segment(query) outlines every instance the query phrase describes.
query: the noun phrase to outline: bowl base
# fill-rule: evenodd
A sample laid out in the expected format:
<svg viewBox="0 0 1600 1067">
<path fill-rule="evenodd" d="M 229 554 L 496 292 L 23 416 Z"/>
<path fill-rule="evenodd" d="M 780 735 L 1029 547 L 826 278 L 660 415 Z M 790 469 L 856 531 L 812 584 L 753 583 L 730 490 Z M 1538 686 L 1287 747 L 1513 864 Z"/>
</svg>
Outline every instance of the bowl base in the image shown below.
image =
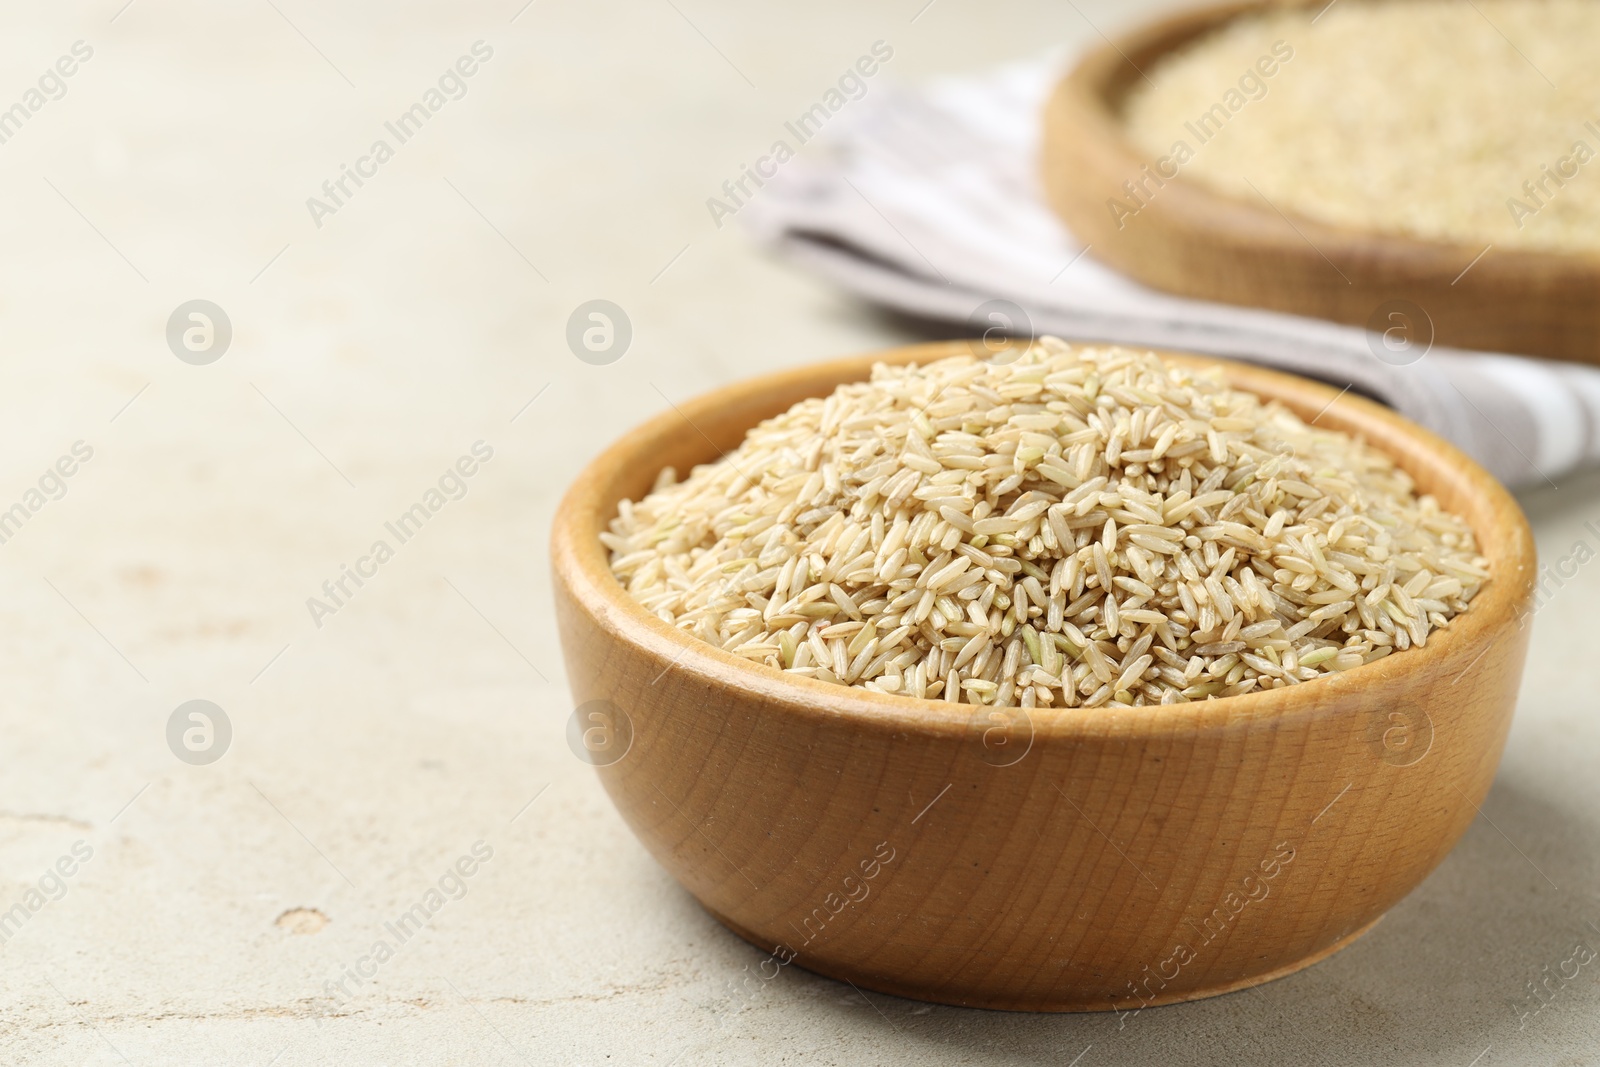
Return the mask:
<svg viewBox="0 0 1600 1067">
<path fill-rule="evenodd" d="M 1135 1006 L 1110 1004 L 1101 996 L 1073 999 L 1069 997 L 1045 1002 L 990 996 L 978 991 L 964 997 L 955 993 L 912 986 L 868 972 L 837 968 L 796 956 L 792 962 L 797 966 L 833 980 L 844 981 L 855 987 L 907 999 L 950 1006 L 993 1010 L 1047 1012 L 1126 1012 L 1203 999 L 1244 990 L 1285 977 L 1318 963 L 1353 943 L 1374 928 L 1384 917 L 1380 916 L 1319 951 L 1264 973 L 1179 993 L 1159 995 Z M 707 907 L 707 912 L 730 931 L 759 949 L 771 951 L 768 942 Z"/>
</svg>

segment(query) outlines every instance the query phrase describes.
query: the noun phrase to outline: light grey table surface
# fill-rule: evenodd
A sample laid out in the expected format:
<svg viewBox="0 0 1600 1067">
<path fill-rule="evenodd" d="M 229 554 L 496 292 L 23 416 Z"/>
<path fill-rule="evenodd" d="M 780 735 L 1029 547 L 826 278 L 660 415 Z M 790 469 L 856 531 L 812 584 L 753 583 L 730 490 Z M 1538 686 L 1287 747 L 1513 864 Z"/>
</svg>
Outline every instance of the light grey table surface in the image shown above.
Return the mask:
<svg viewBox="0 0 1600 1067">
<path fill-rule="evenodd" d="M 78 441 L 93 455 L 0 546 L 0 909 L 25 907 L 0 944 L 0 1062 L 55 1064 L 724 1064 L 1579 1063 L 1600 1062 L 1600 967 L 1587 966 L 1523 1024 L 1530 989 L 1583 943 L 1600 946 L 1600 739 L 1594 610 L 1600 567 L 1581 567 L 1538 614 L 1523 699 L 1496 787 L 1455 853 L 1368 936 L 1323 964 L 1253 991 L 1118 1019 L 961 1011 L 860 992 L 793 968 L 749 998 L 733 985 L 760 955 L 715 924 L 642 850 L 563 738 L 570 711 L 546 576 L 546 531 L 557 495 L 582 463 L 627 427 L 703 389 L 765 370 L 903 341 L 910 331 L 754 248 L 737 226 L 714 227 L 704 202 L 879 38 L 896 50 L 873 90 L 1097 39 L 1149 5 L 949 0 L 761 6 L 694 0 L 313 4 L 299 0 L 99 0 L 8 5 L 0 20 L 0 107 L 9 107 L 81 39 L 93 54 L 0 145 L 1 510 L 19 502 Z M 452 500 L 331 613 L 314 621 L 307 604 L 478 441 L 494 452 Z M 479 40 L 493 51 L 451 101 L 320 221 L 306 205 Z M 326 990 L 475 843 L 493 854 L 371 980 Z M 1600 478 L 1525 497 L 1547 560 L 1600 540 Z M 626 308 L 635 337 L 620 363 L 590 367 L 567 352 L 563 327 L 575 306 L 596 297 Z M 164 338 L 173 309 L 197 297 L 215 301 L 232 321 L 231 346 L 209 366 L 180 363 Z M 168 718 L 192 698 L 223 708 L 233 737 L 219 762 L 189 766 L 168 749 Z"/>
</svg>

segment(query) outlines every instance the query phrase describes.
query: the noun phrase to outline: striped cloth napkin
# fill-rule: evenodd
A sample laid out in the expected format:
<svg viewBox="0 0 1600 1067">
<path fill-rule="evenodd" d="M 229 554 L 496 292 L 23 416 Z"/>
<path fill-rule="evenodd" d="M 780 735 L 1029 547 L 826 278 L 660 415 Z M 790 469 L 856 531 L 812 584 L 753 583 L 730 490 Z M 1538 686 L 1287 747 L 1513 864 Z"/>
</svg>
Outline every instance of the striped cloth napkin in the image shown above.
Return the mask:
<svg viewBox="0 0 1600 1067">
<path fill-rule="evenodd" d="M 977 76 L 943 80 L 914 91 L 883 88 L 847 105 L 822 132 L 815 149 L 784 163 L 736 211 L 762 240 L 866 298 L 916 316 L 970 325 L 973 334 L 998 324 L 1021 332 L 1199 352 L 1253 361 L 1325 381 L 1375 398 L 1452 441 L 1511 487 L 1547 485 L 1600 458 L 1600 370 L 1532 358 L 1432 347 L 1310 318 L 1171 296 L 1144 287 L 1103 265 L 1065 230 L 1045 203 L 1035 172 L 1042 104 L 1065 66 L 1059 55 Z"/>
</svg>

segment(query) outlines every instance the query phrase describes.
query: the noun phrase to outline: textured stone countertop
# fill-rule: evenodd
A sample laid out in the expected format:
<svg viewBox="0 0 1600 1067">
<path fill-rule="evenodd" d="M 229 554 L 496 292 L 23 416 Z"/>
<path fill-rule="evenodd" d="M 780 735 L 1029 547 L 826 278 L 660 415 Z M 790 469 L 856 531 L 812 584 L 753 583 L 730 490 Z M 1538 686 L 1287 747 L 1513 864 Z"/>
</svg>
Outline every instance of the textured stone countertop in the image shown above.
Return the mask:
<svg viewBox="0 0 1600 1067">
<path fill-rule="evenodd" d="M 301 1 L 98 0 L 10 5 L 0 19 L 0 108 L 24 104 L 0 148 L 1 506 L 28 514 L 0 546 L 0 910 L 24 904 L 0 945 L 0 1061 L 35 1064 L 961 1064 L 1600 1063 L 1600 970 L 1586 966 L 1519 1030 L 1530 984 L 1558 970 L 1578 941 L 1600 946 L 1600 668 L 1593 627 L 1600 566 L 1580 566 L 1538 614 L 1523 699 L 1496 787 L 1455 853 L 1369 935 L 1323 964 L 1260 989 L 1118 1019 L 960 1011 L 859 992 L 794 968 L 750 998 L 733 986 L 758 953 L 717 925 L 644 853 L 563 737 L 571 707 L 557 648 L 544 546 L 555 499 L 581 463 L 622 431 L 674 401 L 743 375 L 907 340 L 910 328 L 755 250 L 738 225 L 713 226 L 704 201 L 878 38 L 896 49 L 882 82 L 909 82 L 1098 38 L 1149 5 L 832 0 L 761 8 L 712 0 L 313 4 Z M 1600 542 L 1600 478 L 1526 497 L 1546 560 Z M 625 307 L 635 335 L 622 362 L 591 367 L 568 353 L 563 330 L 574 307 L 598 297 Z M 371 977 L 327 992 L 399 916 L 460 863 L 456 894 Z M 200 298 L 224 309 L 232 335 L 220 358 L 200 366 L 175 359 L 165 336 L 174 309 Z M 204 766 L 175 758 L 168 720 L 191 699 L 220 706 L 232 733 L 222 759 Z M 402 541 L 385 531 L 476 446 L 465 488 Z M 456 69 L 444 105 L 418 130 L 386 130 Z"/>
</svg>

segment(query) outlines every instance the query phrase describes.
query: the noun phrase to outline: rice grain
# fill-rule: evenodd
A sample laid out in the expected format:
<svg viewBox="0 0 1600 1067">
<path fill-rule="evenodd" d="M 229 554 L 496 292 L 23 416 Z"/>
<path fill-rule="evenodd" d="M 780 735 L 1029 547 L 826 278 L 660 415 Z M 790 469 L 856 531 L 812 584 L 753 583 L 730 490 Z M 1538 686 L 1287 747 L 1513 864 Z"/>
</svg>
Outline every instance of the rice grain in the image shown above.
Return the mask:
<svg viewBox="0 0 1600 1067">
<path fill-rule="evenodd" d="M 747 659 L 798 675 L 926 699 L 1028 707 L 1142 706 L 1227 696 L 1294 685 L 1417 646 L 1466 608 L 1489 574 L 1467 525 L 1423 495 L 1383 452 L 1337 431 L 1308 425 L 1287 409 L 1137 350 L 1082 346 L 1044 337 L 1006 366 L 956 356 L 924 366 L 875 366 L 870 381 L 845 385 L 758 425 L 739 448 L 679 481 L 669 469 L 641 501 L 623 502 L 603 538 L 615 576 L 646 609 L 691 635 Z"/>
</svg>

